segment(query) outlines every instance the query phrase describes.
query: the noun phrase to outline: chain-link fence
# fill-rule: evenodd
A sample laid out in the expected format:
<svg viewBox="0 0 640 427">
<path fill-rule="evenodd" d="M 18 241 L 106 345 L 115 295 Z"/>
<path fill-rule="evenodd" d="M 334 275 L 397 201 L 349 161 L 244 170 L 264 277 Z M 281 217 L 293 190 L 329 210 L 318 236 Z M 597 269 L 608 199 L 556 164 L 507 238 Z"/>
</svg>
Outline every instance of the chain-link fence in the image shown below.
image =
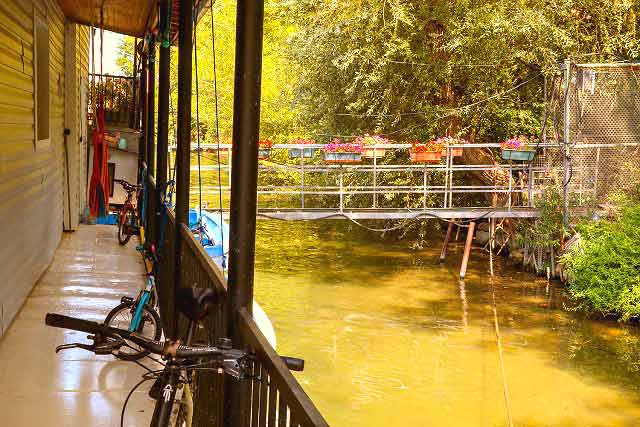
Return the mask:
<svg viewBox="0 0 640 427">
<path fill-rule="evenodd" d="M 544 180 L 551 181 L 561 187 L 566 186 L 566 195 L 570 208 L 595 207 L 605 202 L 612 193 L 620 191 L 627 192 L 637 189 L 640 184 L 640 65 L 628 64 L 571 64 L 568 71 L 566 62 L 564 68 L 547 86 L 546 94 L 548 109 L 546 142 L 558 145 L 546 148 L 543 156 L 538 158 L 539 173 L 533 178 L 538 185 L 544 185 Z"/>
</svg>

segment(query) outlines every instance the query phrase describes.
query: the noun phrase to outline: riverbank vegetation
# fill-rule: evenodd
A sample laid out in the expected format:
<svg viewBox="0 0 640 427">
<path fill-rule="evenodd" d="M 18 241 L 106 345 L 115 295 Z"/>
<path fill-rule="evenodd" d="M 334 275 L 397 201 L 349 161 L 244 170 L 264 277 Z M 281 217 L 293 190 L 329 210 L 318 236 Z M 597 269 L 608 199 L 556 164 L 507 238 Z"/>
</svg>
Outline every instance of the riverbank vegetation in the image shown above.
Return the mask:
<svg viewBox="0 0 640 427">
<path fill-rule="evenodd" d="M 601 219 L 597 218 L 580 222 L 576 229 L 580 237 L 579 241 L 561 258 L 567 273 L 570 294 L 580 302 L 583 308 L 602 315 L 619 317 L 623 320 L 640 317 L 640 243 L 640 201 L 627 196 L 615 197 L 615 212 L 611 218 Z"/>
</svg>

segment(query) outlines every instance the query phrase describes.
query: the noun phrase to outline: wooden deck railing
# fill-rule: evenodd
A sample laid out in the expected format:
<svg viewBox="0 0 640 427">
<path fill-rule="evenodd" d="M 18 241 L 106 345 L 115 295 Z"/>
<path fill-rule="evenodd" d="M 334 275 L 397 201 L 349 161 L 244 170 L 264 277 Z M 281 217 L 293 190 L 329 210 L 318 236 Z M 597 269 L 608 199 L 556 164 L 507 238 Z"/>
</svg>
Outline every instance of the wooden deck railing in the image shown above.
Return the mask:
<svg viewBox="0 0 640 427">
<path fill-rule="evenodd" d="M 254 379 L 242 384 L 248 410 L 239 427 L 320 427 L 329 426 L 295 378 L 261 332 L 251 315 L 243 309 L 238 314 L 239 326 L 245 346 L 256 355 L 253 369 Z M 185 224 L 179 227 L 182 247 L 181 285 L 213 289 L 219 295 L 221 302 L 213 314 L 206 319 L 194 338 L 195 342 L 215 343 L 218 338 L 226 337 L 228 313 L 226 282 L 222 273 Z M 161 233 L 163 242 L 160 246 L 160 266 L 157 279 L 161 316 L 166 335 L 173 335 L 171 328 L 174 323 L 174 253 L 176 233 L 175 214 L 170 209 L 165 213 L 165 230 L 154 230 L 155 222 L 149 220 L 149 236 L 157 236 Z M 234 381 L 214 373 L 204 372 L 198 374 L 195 381 L 194 399 L 195 403 L 194 426 L 224 426 L 224 381 Z M 176 335 L 185 338 L 187 330 L 187 321 L 180 316 Z"/>
<path fill-rule="evenodd" d="M 126 76 L 118 76 L 91 74 L 90 77 L 92 84 L 92 93 L 104 95 L 105 120 L 108 125 L 124 127 L 135 128 L 134 118 L 135 112 L 135 92 L 137 82 L 135 78 Z M 91 111 L 95 111 L 95 106 L 93 106 L 93 100 L 90 100 L 90 107 Z"/>
</svg>

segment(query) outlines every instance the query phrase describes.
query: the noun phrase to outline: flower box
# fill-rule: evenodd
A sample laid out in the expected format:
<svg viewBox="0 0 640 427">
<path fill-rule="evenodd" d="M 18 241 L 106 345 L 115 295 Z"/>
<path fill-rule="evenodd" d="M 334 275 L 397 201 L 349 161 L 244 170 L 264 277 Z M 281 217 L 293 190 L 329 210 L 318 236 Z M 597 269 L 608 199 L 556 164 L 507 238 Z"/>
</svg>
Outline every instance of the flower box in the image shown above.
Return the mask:
<svg viewBox="0 0 640 427">
<path fill-rule="evenodd" d="M 324 159 L 326 163 L 337 164 L 342 164 L 357 163 L 361 162 L 362 153 L 352 152 L 334 152 L 324 152 Z"/>
<path fill-rule="evenodd" d="M 271 151 L 273 144 L 273 142 L 269 140 L 260 140 L 258 143 L 258 158 L 259 160 L 263 160 L 268 159 L 271 155 Z"/>
<path fill-rule="evenodd" d="M 536 153 L 536 149 L 522 149 L 518 150 L 510 149 L 504 149 L 504 147 L 501 151 L 501 155 L 502 159 L 506 160 L 515 161 L 532 161 L 535 157 Z"/>
<path fill-rule="evenodd" d="M 362 155 L 363 158 L 368 158 L 372 159 L 374 158 L 378 159 L 384 157 L 386 153 L 386 149 L 382 148 L 372 148 L 366 147 L 363 152 Z"/>
<path fill-rule="evenodd" d="M 271 154 L 271 148 L 267 149 L 259 148 L 258 153 L 258 159 L 260 160 L 264 160 L 270 158 Z"/>
<path fill-rule="evenodd" d="M 389 144 L 390 142 L 387 138 L 377 135 L 372 135 L 366 134 L 356 138 L 355 143 L 363 146 L 362 158 L 376 159 L 384 157 L 386 153 L 386 149 L 382 148 L 374 148 L 374 146 L 379 145 Z"/>
<path fill-rule="evenodd" d="M 536 154 L 536 147 L 532 144 L 537 144 L 537 138 L 520 135 L 520 136 L 511 138 L 502 142 L 501 145 L 501 155 L 502 159 L 512 161 L 532 161 Z"/>
<path fill-rule="evenodd" d="M 293 159 L 294 158 L 313 158 L 315 154 L 316 150 L 315 148 L 290 148 L 292 149 L 288 149 L 289 157 Z"/>
<path fill-rule="evenodd" d="M 442 151 L 422 151 L 416 152 L 412 151 L 410 154 L 410 159 L 412 162 L 433 163 L 440 163 L 442 156 Z"/>
<path fill-rule="evenodd" d="M 462 147 L 458 147 L 456 148 L 451 148 L 451 153 L 452 157 L 457 157 L 462 156 L 463 152 L 463 148 Z M 447 148 L 446 148 L 441 152 L 442 157 L 446 157 L 447 155 Z"/>
<path fill-rule="evenodd" d="M 342 164 L 347 163 L 360 163 L 362 158 L 363 147 L 361 144 L 353 143 L 346 143 L 339 139 L 335 139 L 324 147 L 324 158 L 325 162 Z"/>
</svg>

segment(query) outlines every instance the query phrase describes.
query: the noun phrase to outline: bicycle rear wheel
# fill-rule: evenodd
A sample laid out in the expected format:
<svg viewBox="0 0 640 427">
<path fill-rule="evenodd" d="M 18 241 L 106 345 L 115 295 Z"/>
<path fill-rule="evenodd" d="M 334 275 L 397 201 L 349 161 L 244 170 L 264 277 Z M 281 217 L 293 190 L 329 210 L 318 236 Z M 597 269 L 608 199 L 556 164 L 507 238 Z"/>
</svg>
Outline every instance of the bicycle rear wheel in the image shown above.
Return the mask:
<svg viewBox="0 0 640 427">
<path fill-rule="evenodd" d="M 161 338 L 162 329 L 159 316 L 157 312 L 144 305 L 140 324 L 136 332 L 149 339 L 157 341 Z M 134 303 L 125 302 L 120 304 L 110 311 L 105 320 L 105 325 L 121 329 L 129 329 L 133 316 L 136 307 Z M 127 346 L 123 346 L 115 356 L 123 360 L 136 360 L 148 355 L 148 351 L 143 350 L 140 346 L 125 339 Z"/>
<path fill-rule="evenodd" d="M 118 240 L 120 245 L 126 245 L 129 241 L 131 237 L 130 231 L 130 227 L 134 222 L 134 212 L 132 206 L 126 203 L 122 211 L 119 216 L 118 227 Z"/>
</svg>

